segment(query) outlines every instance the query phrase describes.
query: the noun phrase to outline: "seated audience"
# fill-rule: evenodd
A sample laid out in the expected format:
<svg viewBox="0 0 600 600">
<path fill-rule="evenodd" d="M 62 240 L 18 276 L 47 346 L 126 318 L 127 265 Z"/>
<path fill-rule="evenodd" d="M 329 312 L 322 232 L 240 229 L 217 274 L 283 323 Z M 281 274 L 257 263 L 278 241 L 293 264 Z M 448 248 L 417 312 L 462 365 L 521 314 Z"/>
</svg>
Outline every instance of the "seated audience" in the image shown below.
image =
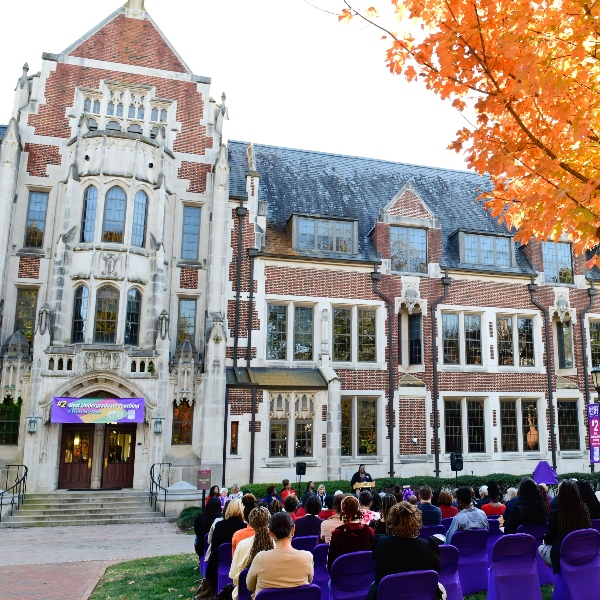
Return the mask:
<svg viewBox="0 0 600 600">
<path fill-rule="evenodd" d="M 321 502 L 317 496 L 312 496 L 307 499 L 305 508 L 307 512 L 306 516 L 295 519 L 295 537 L 314 536 L 312 535 L 319 536 L 321 531 L 321 523 L 324 521 L 317 516 L 322 508 Z"/>
<path fill-rule="evenodd" d="M 499 501 L 500 493 L 498 485 L 496 481 L 490 481 L 488 484 L 488 496 L 490 501 L 482 506 L 481 508 L 487 516 L 496 515 L 502 515 L 505 511 L 506 507 L 503 503 Z"/>
<path fill-rule="evenodd" d="M 422 512 L 422 525 L 427 526 L 441 524 L 442 514 L 441 509 L 431 504 L 432 492 L 431 488 L 427 486 L 422 486 L 419 491 L 420 503 L 416 507 Z"/>
<path fill-rule="evenodd" d="M 552 567 L 554 573 L 559 572 L 560 562 L 560 547 L 563 540 L 568 534 L 574 531 L 592 527 L 588 509 L 582 499 L 575 481 L 563 480 L 560 484 L 558 490 L 558 508 L 551 511 L 548 517 L 548 530 L 544 538 L 544 545 L 539 547 L 540 554 L 546 563 Z"/>
<path fill-rule="evenodd" d="M 548 514 L 546 503 L 536 483 L 530 478 L 524 478 L 520 484 L 518 492 L 517 501 L 512 509 L 509 517 L 507 518 L 505 513 L 500 521 L 500 525 L 504 524 L 504 534 L 515 534 L 520 525 L 541 525 L 547 522 Z"/>
<path fill-rule="evenodd" d="M 265 502 L 267 507 L 269 507 L 273 499 L 276 499 L 282 502 L 282 499 L 280 495 L 276 493 L 276 489 L 274 485 L 267 486 L 267 492 L 265 497 L 260 500 Z"/>
<path fill-rule="evenodd" d="M 358 498 L 360 505 L 360 509 L 363 515 L 363 519 L 362 520 L 363 524 L 367 525 L 373 520 L 377 519 L 380 515 L 371 510 L 372 502 L 372 496 L 371 492 L 367 490 L 363 490 L 363 491 L 359 493 Z"/>
<path fill-rule="evenodd" d="M 422 526 L 422 514 L 417 507 L 403 501 L 393 506 L 387 516 L 387 522 L 391 535 L 379 535 L 374 538 L 372 544 L 372 554 L 375 565 L 375 580 L 370 589 L 366 600 L 376 600 L 380 581 L 385 576 L 403 572 L 426 570 L 434 570 L 439 574 L 441 567 L 439 545 L 432 540 L 427 540 L 417 537 Z"/>
<path fill-rule="evenodd" d="M 318 517 L 323 520 L 327 519 L 335 514 L 335 512 L 333 509 L 333 503 L 334 497 L 328 494 L 325 499 L 325 507 L 319 512 Z"/>
<path fill-rule="evenodd" d="M 208 562 L 210 557 L 212 545 L 212 539 L 215 527 L 219 522 L 223 521 L 226 512 L 230 501 L 228 499 L 221 512 L 221 516 L 215 519 L 209 531 L 207 539 L 208 546 L 205 550 L 205 562 L 209 563 Z"/>
<path fill-rule="evenodd" d="M 438 500 L 438 506 L 440 510 L 442 515 L 442 519 L 454 517 L 458 512 L 458 508 L 452 505 L 453 499 L 452 494 L 446 490 L 442 490 L 439 495 Z"/>
<path fill-rule="evenodd" d="M 512 510 L 519 500 L 518 495 L 518 489 L 512 487 L 507 490 L 505 497 L 505 506 L 506 506 L 504 514 L 503 513 L 504 522 L 507 522 L 510 516 Z"/>
<path fill-rule="evenodd" d="M 317 498 L 321 501 L 322 508 L 325 508 L 325 499 L 327 498 L 326 489 L 324 484 L 320 484 L 317 489 L 317 495 L 316 493 Z"/>
<path fill-rule="evenodd" d="M 395 484 L 393 490 L 393 494 L 396 498 L 397 502 L 399 502 L 404 501 L 402 488 L 399 484 Z"/>
<path fill-rule="evenodd" d="M 389 535 L 389 528 L 387 522 L 387 516 L 392 507 L 397 504 L 396 497 L 392 494 L 386 494 L 381 503 L 381 507 L 380 518 L 372 521 L 369 525 L 374 531 L 376 535 Z"/>
<path fill-rule="evenodd" d="M 271 502 L 269 506 L 269 511 L 271 515 L 272 515 L 278 512 L 281 512 L 282 508 L 282 503 L 276 498 L 274 498 Z"/>
<path fill-rule="evenodd" d="M 410 504 L 412 504 L 416 506 L 418 503 L 418 501 L 417 496 L 413 495 L 411 495 L 408 500 Z"/>
<path fill-rule="evenodd" d="M 290 515 L 293 521 L 297 519 L 296 512 L 298 504 L 298 500 L 296 496 L 290 494 L 284 499 L 283 506 L 284 510 Z"/>
<path fill-rule="evenodd" d="M 488 490 L 488 486 L 484 485 L 479 488 L 479 497 L 480 498 L 475 501 L 475 507 L 480 508 L 485 504 L 489 502 Z"/>
<path fill-rule="evenodd" d="M 224 510 L 226 501 L 227 501 L 229 492 L 228 493 L 228 488 L 224 487 L 220 489 L 220 498 L 223 511 Z"/>
<path fill-rule="evenodd" d="M 360 510 L 358 500 L 352 496 L 345 496 L 342 501 L 341 506 L 341 516 L 343 523 L 332 532 L 330 542 L 327 561 L 327 568 L 330 573 L 334 561 L 340 556 L 344 554 L 371 549 L 372 539 L 374 534 L 373 529 L 362 523 L 363 515 Z"/>
<path fill-rule="evenodd" d="M 293 490 L 290 482 L 289 479 L 284 479 L 282 482 L 283 488 L 281 492 L 281 496 L 282 500 L 286 500 L 285 499 L 288 495 L 292 495 L 296 496 L 296 494 L 295 490 Z"/>
<path fill-rule="evenodd" d="M 242 499 L 243 495 L 242 491 L 241 491 L 239 486 L 237 483 L 232 486 L 232 490 L 229 499 L 233 500 L 234 499 Z"/>
<path fill-rule="evenodd" d="M 383 496 L 384 495 L 379 493 L 374 490 L 371 491 L 372 501 L 370 509 L 374 512 L 379 514 L 381 510 L 381 501 Z"/>
<path fill-rule="evenodd" d="M 242 503 L 245 523 L 249 523 L 249 515 L 252 510 L 257 507 L 257 500 L 254 495 L 248 493 L 243 496 Z M 235 552 L 238 543 L 242 540 L 254 535 L 254 530 L 250 524 L 245 529 L 241 529 L 234 534 L 232 538 L 232 557 Z"/>
<path fill-rule="evenodd" d="M 208 559 L 206 573 L 206 577 L 210 583 L 213 589 L 217 589 L 218 569 L 218 549 L 221 544 L 227 543 L 231 543 L 233 535 L 238 531 L 247 528 L 243 518 L 243 511 L 241 501 L 236 499 L 228 501 L 228 505 L 226 510 L 224 519 L 216 524 L 211 541 L 211 552 Z"/>
<path fill-rule="evenodd" d="M 457 503 L 459 511 L 457 515 L 454 517 L 446 535 L 446 543 L 451 543 L 451 538 L 455 531 L 460 530 L 483 529 L 489 529 L 489 523 L 486 515 L 482 510 L 472 506 L 472 490 L 468 487 L 462 487 L 457 489 L 456 494 Z"/>
<path fill-rule="evenodd" d="M 305 491 L 302 498 L 302 506 L 305 506 L 306 504 L 307 499 L 312 496 L 316 495 L 315 486 L 315 485 L 314 481 L 309 481 L 307 484 Z"/>
<path fill-rule="evenodd" d="M 548 511 L 550 510 L 550 501 L 552 498 L 548 492 L 548 488 L 546 484 L 541 482 L 538 486 L 545 500 L 547 505 Z"/>
<path fill-rule="evenodd" d="M 243 569 L 250 567 L 256 555 L 263 550 L 270 550 L 274 548 L 274 542 L 269 532 L 268 527 L 271 515 L 267 509 L 257 507 L 250 512 L 249 518 L 249 522 L 254 531 L 254 535 L 241 541 L 237 546 L 230 569 L 229 576 L 236 587 L 232 593 L 232 599 L 236 600 L 238 596 L 238 592 L 239 576 Z"/>
<path fill-rule="evenodd" d="M 260 552 L 256 554 L 247 574 L 246 585 L 250 591 L 254 591 L 256 596 L 262 589 L 279 588 L 292 588 L 311 583 L 313 578 L 314 571 L 312 554 L 307 551 L 296 550 L 291 544 L 294 533 L 294 523 L 288 513 L 280 512 L 270 517 L 269 530 L 275 541 L 275 549 Z"/>
<path fill-rule="evenodd" d="M 589 482 L 586 480 L 580 479 L 582 480 L 577 480 L 576 484 L 579 490 L 582 499 L 588 509 L 591 519 L 600 519 L 600 503 L 596 497 Z"/>
<path fill-rule="evenodd" d="M 196 516 L 194 522 L 194 527 L 196 538 L 196 550 L 199 555 L 202 555 L 206 552 L 207 548 L 203 548 L 204 536 L 209 533 L 214 521 L 218 518 L 220 518 L 222 511 L 219 497 L 213 496 L 208 501 L 203 512 Z"/>
<path fill-rule="evenodd" d="M 320 543 L 329 543 L 330 541 L 333 530 L 342 525 L 343 521 L 341 519 L 341 504 L 345 496 L 342 494 L 336 494 L 333 500 L 333 505 L 334 515 L 325 520 L 321 524 L 320 539 Z"/>
</svg>

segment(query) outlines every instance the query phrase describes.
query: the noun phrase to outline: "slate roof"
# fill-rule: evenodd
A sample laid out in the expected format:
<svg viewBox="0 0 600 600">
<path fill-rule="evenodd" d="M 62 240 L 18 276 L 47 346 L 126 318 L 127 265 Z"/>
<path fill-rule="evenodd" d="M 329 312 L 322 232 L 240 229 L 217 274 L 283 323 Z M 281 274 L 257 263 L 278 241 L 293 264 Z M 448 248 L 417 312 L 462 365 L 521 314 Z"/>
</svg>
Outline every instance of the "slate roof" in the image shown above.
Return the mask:
<svg viewBox="0 0 600 600">
<path fill-rule="evenodd" d="M 3 138 L 5 134 L 8 127 L 8 125 L 0 125 L 0 143 Z"/>
<path fill-rule="evenodd" d="M 471 172 L 415 165 L 365 158 L 263 145 L 254 145 L 256 168 L 260 176 L 259 199 L 268 201 L 268 228 L 280 232 L 286 231 L 288 220 L 292 213 L 307 213 L 358 218 L 359 224 L 358 259 L 376 260 L 376 252 L 370 233 L 380 212 L 408 181 L 440 222 L 444 238 L 442 266 L 465 268 L 480 271 L 490 270 L 511 273 L 529 274 L 535 272 L 521 250 L 517 250 L 517 267 L 487 269 L 481 265 L 460 265 L 456 237 L 448 239 L 457 229 L 478 231 L 490 234 L 507 232 L 506 227 L 498 223 L 477 199 L 481 192 L 491 187 L 490 179 Z M 248 170 L 246 151 L 247 142 L 230 141 L 230 195 L 235 196 L 246 196 L 246 174 Z"/>
</svg>

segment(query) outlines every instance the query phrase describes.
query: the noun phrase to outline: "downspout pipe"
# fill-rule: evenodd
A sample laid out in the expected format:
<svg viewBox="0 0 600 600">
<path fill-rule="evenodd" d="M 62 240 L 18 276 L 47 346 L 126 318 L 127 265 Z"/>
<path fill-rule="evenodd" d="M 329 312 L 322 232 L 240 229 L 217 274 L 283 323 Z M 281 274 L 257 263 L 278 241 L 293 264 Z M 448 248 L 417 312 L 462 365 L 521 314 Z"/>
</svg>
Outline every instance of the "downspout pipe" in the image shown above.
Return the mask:
<svg viewBox="0 0 600 600">
<path fill-rule="evenodd" d="M 439 412 L 438 408 L 439 400 L 438 367 L 437 328 L 436 312 L 437 306 L 447 298 L 452 280 L 448 275 L 448 269 L 446 268 L 443 276 L 440 281 L 444 287 L 443 295 L 434 301 L 431 306 L 432 332 L 433 371 L 433 408 L 434 422 L 433 426 L 434 432 L 434 447 L 435 475 L 436 479 L 440 477 L 439 433 Z"/>
<path fill-rule="evenodd" d="M 588 360 L 587 355 L 587 346 L 585 332 L 585 316 L 589 310 L 594 306 L 594 298 L 597 292 L 594 286 L 594 281 L 591 279 L 591 287 L 587 290 L 590 301 L 588 305 L 584 308 L 580 314 L 580 325 L 582 349 L 583 366 L 585 387 L 585 401 L 587 405 L 591 403 L 589 384 Z M 594 472 L 594 463 L 590 463 L 591 472 Z"/>
<path fill-rule="evenodd" d="M 252 335 L 253 317 L 252 312 L 254 285 L 254 271 L 255 259 L 259 251 L 254 248 L 249 248 L 248 253 L 250 260 L 249 289 L 248 320 L 246 362 L 248 369 L 251 363 L 252 341 Z M 257 390 L 256 386 L 252 387 L 251 418 L 251 437 L 250 460 L 250 465 L 249 482 L 253 483 L 254 472 L 255 448 L 255 429 Z"/>
<path fill-rule="evenodd" d="M 528 286 L 531 296 L 531 301 L 543 314 L 544 318 L 545 336 L 546 364 L 550 420 L 551 439 L 552 467 L 555 472 L 557 467 L 556 460 L 556 450 L 555 427 L 552 382 L 552 359 L 550 337 L 549 311 L 535 300 L 535 293 L 538 287 L 535 283 L 535 276 L 532 274 L 531 282 Z"/>
<path fill-rule="evenodd" d="M 225 400 L 224 423 L 223 449 L 222 458 L 223 462 L 222 477 L 222 487 L 225 487 L 226 475 L 227 446 L 228 442 L 228 428 L 229 400 L 229 388 L 230 387 L 226 386 L 225 391 Z"/>
<path fill-rule="evenodd" d="M 374 264 L 374 270 L 371 274 L 374 293 L 387 303 L 388 311 L 389 337 L 387 347 L 388 345 L 388 416 L 389 424 L 388 428 L 389 434 L 389 461 L 390 469 L 389 474 L 390 478 L 394 478 L 394 437 L 393 433 L 394 425 L 393 411 L 394 397 L 394 363 L 393 358 L 394 310 L 394 305 L 391 299 L 384 294 L 378 289 L 378 285 L 381 275 L 377 270 L 377 264 Z"/>
<path fill-rule="evenodd" d="M 238 217 L 238 245 L 237 254 L 236 277 L 236 293 L 234 323 L 234 340 L 233 363 L 234 369 L 237 369 L 239 336 L 239 310 L 240 306 L 242 254 L 243 250 L 243 220 L 247 213 L 247 209 L 243 205 L 243 199 L 240 198 L 240 204 L 236 209 L 236 213 Z"/>
</svg>

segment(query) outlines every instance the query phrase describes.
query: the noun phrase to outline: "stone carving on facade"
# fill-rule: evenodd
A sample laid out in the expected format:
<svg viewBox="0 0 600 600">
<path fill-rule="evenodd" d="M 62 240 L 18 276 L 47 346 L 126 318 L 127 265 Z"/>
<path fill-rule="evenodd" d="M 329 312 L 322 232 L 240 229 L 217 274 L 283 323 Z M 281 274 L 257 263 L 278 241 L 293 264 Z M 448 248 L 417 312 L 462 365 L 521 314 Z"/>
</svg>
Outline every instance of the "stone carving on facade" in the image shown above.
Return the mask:
<svg viewBox="0 0 600 600">
<path fill-rule="evenodd" d="M 121 369 L 122 356 L 120 352 L 113 352 L 105 350 L 99 350 L 95 351 L 85 351 L 83 357 L 83 369 L 85 372 L 94 371 L 109 371 L 115 373 L 120 373 Z"/>
<path fill-rule="evenodd" d="M 427 312 L 427 301 L 420 296 L 419 284 L 420 282 L 418 278 L 408 277 L 402 277 L 402 295 L 396 298 L 396 312 L 399 312 L 402 306 L 406 307 L 409 315 L 412 315 L 416 307 L 418 306 L 423 314 Z"/>
<path fill-rule="evenodd" d="M 295 393 L 295 419 L 303 419 L 307 420 L 314 419 L 315 415 L 315 393 Z"/>
<path fill-rule="evenodd" d="M 288 392 L 271 392 L 269 395 L 269 417 L 272 419 L 284 419 L 289 420 L 291 416 L 290 408 L 292 399 L 292 393 Z"/>
<path fill-rule="evenodd" d="M 158 318 L 158 324 L 160 339 L 164 340 L 168 337 L 169 327 L 170 318 L 168 313 L 164 308 Z"/>
<path fill-rule="evenodd" d="M 560 288 L 554 288 L 555 294 L 555 302 L 554 306 L 550 307 L 550 312 L 551 316 L 557 315 L 561 323 L 567 318 L 573 321 L 575 320 L 575 309 L 571 308 L 570 304 L 569 291 L 568 289 Z"/>
<path fill-rule="evenodd" d="M 106 275 L 113 276 L 116 274 L 115 271 L 116 263 L 118 259 L 116 253 L 102 253 L 101 257 L 105 264 L 104 270 L 102 271 L 102 275 Z"/>
<path fill-rule="evenodd" d="M 20 331 L 16 331 L 9 339 L 5 345 L 2 364 L 2 389 L 3 399 L 8 398 L 14 402 L 18 402 L 19 398 L 25 396 L 24 391 L 29 381 L 31 370 L 31 362 L 29 348 L 29 344 L 24 336 Z"/>
<path fill-rule="evenodd" d="M 70 230 L 62 234 L 62 241 L 66 244 L 72 241 L 73 241 L 75 232 L 77 228 L 75 227 L 77 226 L 73 226 Z"/>
<path fill-rule="evenodd" d="M 50 307 L 48 303 L 44 303 L 38 313 L 37 330 L 42 336 L 48 331 L 50 327 L 51 317 L 51 311 Z"/>
<path fill-rule="evenodd" d="M 184 401 L 191 406 L 196 398 L 196 387 L 199 383 L 201 378 L 199 369 L 196 349 L 191 341 L 187 339 L 180 344 L 177 349 L 171 371 L 172 381 L 175 391 L 174 395 L 177 407 Z"/>
<path fill-rule="evenodd" d="M 328 309 L 322 309 L 321 330 L 321 350 L 322 354 L 329 354 L 329 313 Z"/>
<path fill-rule="evenodd" d="M 211 331 L 209 336 L 209 340 L 217 344 L 221 343 L 222 341 L 226 341 L 226 335 L 224 323 L 224 316 L 220 313 L 218 313 L 214 315 L 213 314 Z"/>
</svg>

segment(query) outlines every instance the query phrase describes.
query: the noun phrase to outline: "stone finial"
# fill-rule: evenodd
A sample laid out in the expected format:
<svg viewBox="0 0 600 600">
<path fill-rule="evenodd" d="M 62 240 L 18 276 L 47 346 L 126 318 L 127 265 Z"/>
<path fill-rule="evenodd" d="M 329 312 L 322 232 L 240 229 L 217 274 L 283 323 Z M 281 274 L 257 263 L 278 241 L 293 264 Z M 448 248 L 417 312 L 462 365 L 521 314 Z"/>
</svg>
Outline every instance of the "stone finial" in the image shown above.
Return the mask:
<svg viewBox="0 0 600 600">
<path fill-rule="evenodd" d="M 127 16 L 132 17 L 137 17 L 142 16 L 145 11 L 145 0 L 127 0 L 125 5 L 125 9 Z"/>
</svg>

